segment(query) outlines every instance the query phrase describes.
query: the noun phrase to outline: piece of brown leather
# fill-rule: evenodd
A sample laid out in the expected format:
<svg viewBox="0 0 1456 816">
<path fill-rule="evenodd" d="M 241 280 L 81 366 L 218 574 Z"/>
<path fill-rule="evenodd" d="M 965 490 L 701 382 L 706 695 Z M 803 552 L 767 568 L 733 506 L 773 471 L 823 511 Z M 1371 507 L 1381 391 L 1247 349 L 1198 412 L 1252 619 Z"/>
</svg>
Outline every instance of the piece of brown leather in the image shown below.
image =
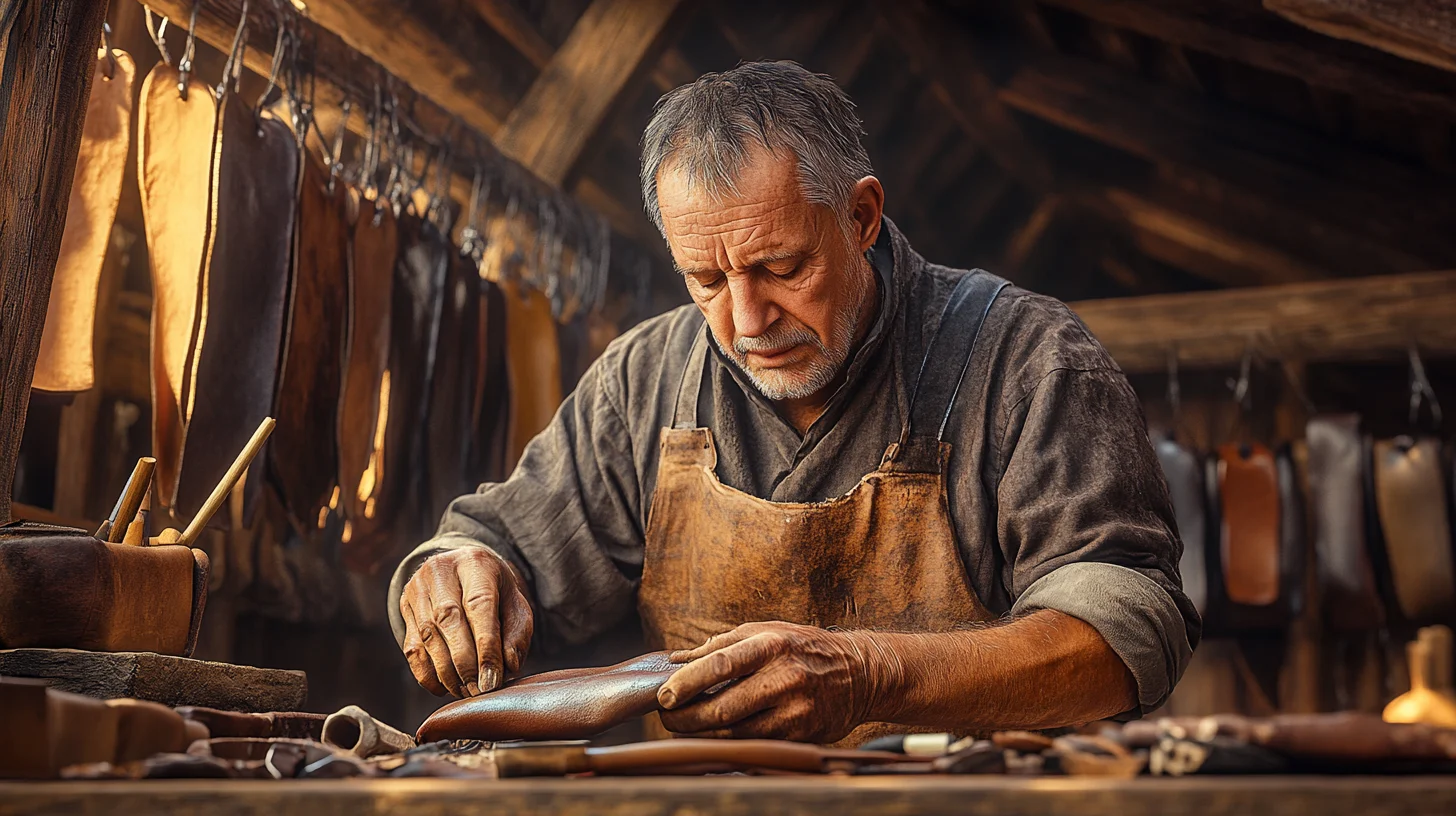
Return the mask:
<svg viewBox="0 0 1456 816">
<path fill-rule="evenodd" d="M 106 705 L 117 712 L 117 733 L 114 763 L 128 762 L 144 759 L 158 753 L 172 753 L 185 751 L 190 742 L 183 717 L 167 706 L 147 701 L 132 699 L 115 699 L 106 701 Z"/>
<path fill-rule="evenodd" d="M 494 741 L 518 739 L 543 740 L 586 738 L 658 709 L 657 690 L 681 665 L 669 662 L 667 652 L 654 652 L 606 668 L 561 670 L 518 679 L 495 691 L 446 704 L 425 720 L 418 730 L 417 739 L 421 744 L 443 739 L 476 739 Z"/>
<path fill-rule="evenodd" d="M 535 289 L 525 288 L 508 279 L 501 284 L 506 306 L 506 352 L 511 405 L 506 468 L 513 468 L 527 445 L 550 421 L 563 398 L 557 328 L 548 299 Z"/>
<path fill-rule="evenodd" d="M 1165 438 L 1156 441 L 1155 448 L 1173 502 L 1179 537 L 1184 547 L 1179 566 L 1184 592 L 1201 615 L 1207 611 L 1208 592 L 1206 562 L 1207 523 L 1202 467 L 1197 456 L 1174 440 Z"/>
<path fill-rule="evenodd" d="M 1452 541 L 1440 442 L 1431 438 L 1416 440 L 1404 438 L 1375 441 L 1373 461 L 1376 505 L 1384 538 L 1398 608 L 1408 621 L 1419 624 L 1451 620 L 1456 614 L 1456 578 L 1453 574 Z"/>
<path fill-rule="evenodd" d="M 399 238 L 392 210 L 355 194 L 357 209 L 348 255 L 349 289 L 346 356 L 338 418 L 339 479 L 342 505 L 352 538 L 353 526 L 365 517 L 367 504 L 380 488 L 380 471 L 388 464 L 383 458 L 383 438 L 381 390 L 389 363 L 393 277 Z"/>
<path fill-rule="evenodd" d="M 15 522 L 0 529 L 0 648 L 73 648 L 97 651 L 148 651 L 172 655 L 186 654 L 194 606 L 194 583 L 196 567 L 193 551 L 185 546 L 138 547 L 102 542 L 79 530 Z"/>
<path fill-rule="evenodd" d="M 1338 631 L 1365 631 L 1381 628 L 1386 618 L 1376 585 L 1367 542 L 1364 488 L 1364 461 L 1357 415 L 1348 414 L 1315 417 L 1307 424 L 1308 466 L 1318 579 L 1326 624 Z"/>
<path fill-rule="evenodd" d="M 249 713 L 188 706 L 175 709 L 184 719 L 203 723 L 213 737 L 248 737 L 320 740 L 323 725 L 326 715 L 308 712 L 281 712 Z"/>
<path fill-rule="evenodd" d="M 196 330 L 198 297 L 210 222 L 210 199 L 217 107 L 213 93 L 193 76 L 185 100 L 178 93 L 179 76 L 175 68 L 159 63 L 143 82 L 138 120 L 138 177 L 151 272 L 152 294 L 150 362 L 152 402 L 152 452 L 156 459 L 155 498 L 161 507 L 173 507 L 184 434 L 183 389 Z"/>
<path fill-rule="evenodd" d="M 1255 444 L 1250 446 L 1225 445 L 1218 448 L 1221 512 L 1221 553 L 1225 591 L 1230 602 L 1252 606 L 1268 606 L 1279 598 L 1281 541 L 1278 480 L 1273 454 L 1265 447 Z"/>
<path fill-rule="evenodd" d="M 212 226 L 203 278 L 199 327 L 183 401 L 185 428 L 174 506 L 179 516 L 189 518 L 196 513 L 263 419 L 273 413 L 289 281 L 291 237 L 294 220 L 299 153 L 291 128 L 268 115 L 256 116 L 235 93 L 223 99 L 216 142 L 217 172 L 212 194 Z M 262 482 L 262 455 L 250 466 L 244 492 L 244 518 L 249 519 Z"/>
<path fill-rule="evenodd" d="M 506 464 L 511 400 L 506 349 L 506 306 L 504 293 L 494 282 L 481 279 L 481 313 L 478 338 L 481 365 L 476 403 L 472 411 L 474 418 L 470 471 L 478 482 L 500 482 L 509 476 Z"/>
<path fill-rule="evenodd" d="M 114 64 L 100 48 L 66 212 L 66 224 L 52 282 L 46 317 L 32 382 L 33 389 L 55 392 L 80 392 L 91 388 L 95 381 L 93 346 L 100 275 L 118 205 L 130 139 L 130 120 L 135 66 L 128 53 L 113 50 Z"/>
<path fill-rule="evenodd" d="M 481 281 L 474 265 L 453 252 L 445 284 L 426 439 L 427 513 L 437 517 L 443 513 L 448 503 L 462 494 L 472 492 L 482 480 L 469 470 L 472 437 L 475 431 L 475 411 L 480 399 L 477 390 L 477 379 L 481 374 Z"/>
<path fill-rule="evenodd" d="M 270 472 L 294 524 L 299 530 L 314 530 L 322 525 L 321 511 L 328 507 L 337 478 L 337 426 L 343 371 L 349 283 L 347 273 L 348 234 L 345 186 L 338 182 L 330 189 L 329 173 L 315 155 L 304 152 L 293 233 L 290 293 L 273 415 L 277 422 L 268 448 Z"/>
</svg>

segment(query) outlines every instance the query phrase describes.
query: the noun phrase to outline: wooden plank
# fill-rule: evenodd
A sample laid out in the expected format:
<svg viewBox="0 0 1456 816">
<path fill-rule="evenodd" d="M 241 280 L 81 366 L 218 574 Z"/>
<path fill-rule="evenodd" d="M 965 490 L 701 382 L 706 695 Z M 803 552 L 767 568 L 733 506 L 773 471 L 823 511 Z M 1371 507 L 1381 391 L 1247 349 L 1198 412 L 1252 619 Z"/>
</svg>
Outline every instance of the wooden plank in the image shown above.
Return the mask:
<svg viewBox="0 0 1456 816">
<path fill-rule="evenodd" d="M 1226 287 L 1257 286 L 1319 280 L 1331 277 L 1325 271 L 1312 268 L 1287 253 L 1158 204 L 1125 189 L 1112 188 L 1105 191 L 1100 198 L 1103 209 L 1128 226 L 1139 249 L 1154 259 L 1182 269 L 1195 276 Z"/>
<path fill-rule="evenodd" d="M 1163 167 L 1196 177 L 1192 183 L 1236 187 L 1269 201 L 1270 205 L 1297 212 L 1445 266 L 1456 262 L 1449 226 L 1456 214 L 1449 180 L 1360 150 L 1311 132 L 1252 114 L 1244 109 L 1157 86 L 1121 72 L 1084 60 L 1049 54 L 1025 55 L 999 95 L 1011 107 Z"/>
<path fill-rule="evenodd" d="M 1456 81 L 1441 74 L 1345 43 L 1324 39 L 1248 4 L 1199 0 L 1042 0 L 1045 4 L 1072 11 L 1102 23 L 1122 27 L 1159 40 L 1307 82 L 1312 86 L 1345 92 L 1382 105 L 1393 105 L 1419 112 L 1456 116 Z"/>
<path fill-rule="evenodd" d="M 1456 71 L 1456 7 L 1447 0 L 1263 0 L 1266 8 L 1296 23 L 1328 36 L 1360 43 L 1405 58 L 1449 71 Z"/>
<path fill-rule="evenodd" d="M 959 35 L 961 28 L 954 19 L 922 0 L 879 0 L 875 4 L 878 24 L 899 43 L 913 69 L 928 82 L 967 132 L 1013 175 L 1034 189 L 1043 190 L 1049 187 L 1052 180 L 1050 168 L 1044 159 L 1030 148 L 1019 127 L 998 95 L 994 84 L 976 56 L 976 49 L 969 47 Z"/>
<path fill-rule="evenodd" d="M 1175 347 L 1181 364 L 1188 366 L 1235 366 L 1250 347 L 1275 359 L 1311 362 L 1402 358 L 1411 343 L 1418 342 L 1423 355 L 1456 356 L 1456 271 L 1442 271 L 1289 285 L 1079 302 L 1070 305 L 1126 372 L 1156 372 L 1166 370 L 1169 350 Z"/>
<path fill-rule="evenodd" d="M 298 711 L 306 702 L 308 683 L 303 671 L 257 668 L 144 652 L 96 652 L 67 649 L 24 648 L 20 649 L 0 649 L 0 676 L 44 678 L 56 689 L 103 699 L 135 697 L 172 706 L 192 705 L 240 711 Z"/>
<path fill-rule="evenodd" d="M 0 524 L 9 521 L 13 480 L 55 265 L 58 259 L 67 209 L 106 3 L 90 0 L 21 0 L 15 11 L 0 71 Z"/>
<path fill-rule="evenodd" d="M 560 186 L 597 128 L 635 76 L 656 58 L 666 28 L 681 0 L 594 0 L 527 94 L 514 109 L 496 137 L 496 146 L 550 183 Z"/>
</svg>

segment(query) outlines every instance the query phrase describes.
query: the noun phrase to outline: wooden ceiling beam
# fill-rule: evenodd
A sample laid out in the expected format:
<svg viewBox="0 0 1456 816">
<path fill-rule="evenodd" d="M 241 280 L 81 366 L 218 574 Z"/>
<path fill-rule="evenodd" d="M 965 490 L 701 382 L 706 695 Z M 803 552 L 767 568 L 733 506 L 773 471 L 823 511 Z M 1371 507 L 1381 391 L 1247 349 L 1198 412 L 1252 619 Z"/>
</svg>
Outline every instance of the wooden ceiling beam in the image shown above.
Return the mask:
<svg viewBox="0 0 1456 816">
<path fill-rule="evenodd" d="M 679 0 L 594 0 L 519 104 L 512 111 L 495 138 L 497 147 L 552 184 L 562 184 L 591 137 L 596 134 L 606 115 L 631 84 L 631 79 L 645 71 L 659 53 L 668 24 L 681 4 Z"/>
<path fill-rule="evenodd" d="M 878 25 L 898 42 L 916 73 L 929 84 L 964 129 L 1016 178 L 1035 190 L 1045 190 L 1051 186 L 1052 176 L 1048 163 L 1029 146 L 1014 118 L 1001 99 L 986 69 L 978 61 L 974 51 L 958 34 L 962 28 L 953 18 L 922 0 L 879 0 L 875 4 Z"/>
<path fill-rule="evenodd" d="M 1088 61 L 1059 55 L 1039 54 L 1026 56 L 999 95 L 1008 106 L 1180 174 L 1193 175 L 1195 183 L 1235 186 L 1284 209 L 1291 209 L 1442 265 L 1456 261 L 1456 242 L 1451 241 L 1449 226 L 1456 213 L 1447 183 L 1432 175 L 1358 150 L 1308 131 L 1249 113 L 1234 106 L 1189 96 Z"/>
<path fill-rule="evenodd" d="M 1331 37 L 1356 42 L 1407 59 L 1449 71 L 1456 71 L 1456 10 L 1448 0 L 1263 0 L 1266 8 L 1297 24 Z"/>
<path fill-rule="evenodd" d="M 1194 0 L 1041 0 L 1043 4 L 1071 11 L 1098 22 L 1123 28 L 1169 43 L 1300 80 L 1315 86 L 1344 92 L 1382 104 L 1393 104 L 1419 112 L 1436 112 L 1456 118 L 1456 83 L 1436 74 L 1336 42 L 1322 39 L 1257 8 L 1251 12 L 1236 3 Z"/>
<path fill-rule="evenodd" d="M 556 49 L 540 32 L 531 19 L 512 0 L 467 0 L 476 14 L 538 69 L 543 69 L 549 64 Z M 656 87 L 664 92 L 694 80 L 696 75 L 684 56 L 675 48 L 664 49 L 661 62 L 651 70 L 650 77 Z"/>
<path fill-rule="evenodd" d="M 1422 352 L 1440 356 L 1456 356 L 1456 270 L 1274 286 L 1077 302 L 1069 304 L 1127 373 L 1166 371 L 1169 351 L 1175 349 L 1180 365 L 1195 367 L 1235 367 L 1250 348 L 1275 359 L 1309 362 L 1402 359 L 1411 342 L 1418 340 Z"/>
</svg>

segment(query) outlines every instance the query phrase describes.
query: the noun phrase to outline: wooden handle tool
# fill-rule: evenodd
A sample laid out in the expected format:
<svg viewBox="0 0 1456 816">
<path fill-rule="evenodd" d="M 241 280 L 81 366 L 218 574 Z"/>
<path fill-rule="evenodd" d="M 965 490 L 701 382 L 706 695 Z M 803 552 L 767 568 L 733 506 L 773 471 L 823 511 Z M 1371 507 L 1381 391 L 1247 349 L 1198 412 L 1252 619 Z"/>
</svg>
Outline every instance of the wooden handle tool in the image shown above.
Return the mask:
<svg viewBox="0 0 1456 816">
<path fill-rule="evenodd" d="M 238 481 L 258 454 L 277 423 L 272 417 L 265 417 L 253 435 L 184 531 L 179 533 L 175 528 L 166 528 L 153 540 L 153 544 L 181 544 L 191 547 L 205 526 L 220 508 Z"/>
<path fill-rule="evenodd" d="M 105 542 L 118 543 L 122 541 L 132 520 L 136 515 L 151 484 L 157 459 L 150 457 L 143 457 L 138 460 L 111 514 L 98 528 L 95 537 Z"/>
</svg>

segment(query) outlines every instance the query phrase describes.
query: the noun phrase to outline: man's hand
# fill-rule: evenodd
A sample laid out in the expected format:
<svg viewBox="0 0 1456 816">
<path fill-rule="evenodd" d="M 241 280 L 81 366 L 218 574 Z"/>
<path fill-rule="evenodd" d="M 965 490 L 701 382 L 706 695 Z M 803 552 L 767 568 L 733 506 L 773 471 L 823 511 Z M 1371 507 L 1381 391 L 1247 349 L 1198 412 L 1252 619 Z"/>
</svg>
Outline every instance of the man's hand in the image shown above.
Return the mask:
<svg viewBox="0 0 1456 816">
<path fill-rule="evenodd" d="M 519 671 L 533 635 L 533 617 L 522 580 L 513 567 L 492 551 L 482 547 L 464 547 L 430 557 L 406 585 L 399 605 L 406 629 L 403 649 L 416 680 L 435 695 L 472 696 L 498 687 L 506 674 Z"/>
<path fill-rule="evenodd" d="M 712 638 L 697 649 L 673 653 L 671 660 L 688 664 L 674 673 L 658 692 L 662 723 L 669 731 L 719 737 L 752 738 L 779 738 L 821 743 L 836 742 L 870 717 L 886 688 L 886 676 L 896 672 L 895 661 L 878 648 L 868 633 L 828 631 L 814 627 L 782 622 L 749 623 Z M 704 692 L 730 680 L 730 684 L 712 695 Z"/>
</svg>

